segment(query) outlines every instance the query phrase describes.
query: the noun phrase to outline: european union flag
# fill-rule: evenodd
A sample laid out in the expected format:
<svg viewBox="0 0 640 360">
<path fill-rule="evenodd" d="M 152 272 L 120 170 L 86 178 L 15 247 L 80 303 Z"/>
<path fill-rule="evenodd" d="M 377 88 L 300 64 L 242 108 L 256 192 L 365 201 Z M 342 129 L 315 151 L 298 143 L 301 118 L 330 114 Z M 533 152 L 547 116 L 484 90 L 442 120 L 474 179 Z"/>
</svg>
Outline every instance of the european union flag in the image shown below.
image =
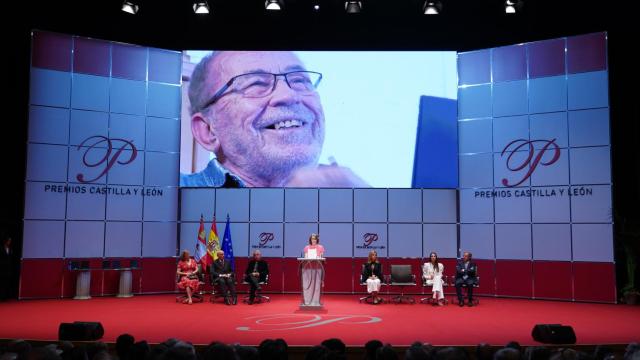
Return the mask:
<svg viewBox="0 0 640 360">
<path fill-rule="evenodd" d="M 225 255 L 225 259 L 226 259 L 230 262 L 232 270 L 235 272 L 235 262 L 233 253 L 233 249 L 230 230 L 230 219 L 227 213 L 226 225 L 222 245 L 222 249 Z"/>
</svg>

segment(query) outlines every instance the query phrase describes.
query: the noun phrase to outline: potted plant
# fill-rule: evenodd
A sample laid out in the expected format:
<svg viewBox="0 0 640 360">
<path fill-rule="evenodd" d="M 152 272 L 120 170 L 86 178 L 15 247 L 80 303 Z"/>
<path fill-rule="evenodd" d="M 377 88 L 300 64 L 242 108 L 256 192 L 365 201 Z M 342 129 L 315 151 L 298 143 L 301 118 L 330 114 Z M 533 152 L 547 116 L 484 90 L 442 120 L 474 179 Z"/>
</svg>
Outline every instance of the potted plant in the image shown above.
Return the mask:
<svg viewBox="0 0 640 360">
<path fill-rule="evenodd" d="M 620 225 L 620 236 L 622 239 L 623 248 L 625 253 L 627 282 L 623 288 L 621 289 L 622 297 L 621 301 L 626 304 L 636 305 L 640 303 L 640 292 L 636 286 L 636 278 L 637 262 L 640 244 L 640 226 L 637 222 L 625 221 L 628 219 L 624 219 Z"/>
</svg>

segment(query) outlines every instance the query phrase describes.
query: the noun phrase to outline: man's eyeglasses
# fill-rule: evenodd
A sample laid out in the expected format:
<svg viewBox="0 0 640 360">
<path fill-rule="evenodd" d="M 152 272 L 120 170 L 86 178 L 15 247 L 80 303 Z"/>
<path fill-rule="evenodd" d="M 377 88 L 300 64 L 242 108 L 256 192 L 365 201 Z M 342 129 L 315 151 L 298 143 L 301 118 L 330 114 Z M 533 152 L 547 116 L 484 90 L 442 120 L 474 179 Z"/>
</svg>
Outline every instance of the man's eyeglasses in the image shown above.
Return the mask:
<svg viewBox="0 0 640 360">
<path fill-rule="evenodd" d="M 288 73 L 277 74 L 262 72 L 247 73 L 232 77 L 222 88 L 218 90 L 208 102 L 204 104 L 203 109 L 213 104 L 217 101 L 229 90 L 238 93 L 247 98 L 258 98 L 267 96 L 273 92 L 277 84 L 277 78 L 282 76 L 289 87 L 295 91 L 302 94 L 315 92 L 322 78 L 322 74 L 318 72 L 308 71 L 293 71 Z"/>
</svg>

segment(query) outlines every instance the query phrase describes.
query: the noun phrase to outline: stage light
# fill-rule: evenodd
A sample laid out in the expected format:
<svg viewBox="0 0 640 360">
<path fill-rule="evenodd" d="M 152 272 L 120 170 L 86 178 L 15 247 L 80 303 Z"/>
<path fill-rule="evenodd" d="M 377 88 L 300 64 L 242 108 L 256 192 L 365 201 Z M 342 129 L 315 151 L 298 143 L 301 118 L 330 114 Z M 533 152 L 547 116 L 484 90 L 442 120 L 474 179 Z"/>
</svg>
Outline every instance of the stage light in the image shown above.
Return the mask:
<svg viewBox="0 0 640 360">
<path fill-rule="evenodd" d="M 320 10 L 320 6 L 317 4 L 313 6 L 313 8 L 315 11 L 319 11 Z"/>
<path fill-rule="evenodd" d="M 137 13 L 139 9 L 139 5 L 132 1 L 127 1 L 125 0 L 122 5 L 121 10 L 124 12 L 131 14 L 135 14 Z"/>
<path fill-rule="evenodd" d="M 278 0 L 266 0 L 265 3 L 265 9 L 268 10 L 280 10 L 282 9 L 282 5 L 280 1 Z"/>
<path fill-rule="evenodd" d="M 208 4 L 207 1 L 195 1 L 193 5 L 193 9 L 196 14 L 208 14 L 210 13 L 210 9 Z"/>
<path fill-rule="evenodd" d="M 521 11 L 523 6 L 524 2 L 523 0 L 506 0 L 505 3 L 505 13 L 508 14 L 516 14 L 516 13 Z"/>
<path fill-rule="evenodd" d="M 439 15 L 442 10 L 442 2 L 440 1 L 427 0 L 424 2 L 423 9 L 423 13 L 426 15 Z"/>
<path fill-rule="evenodd" d="M 348 13 L 360 13 L 362 9 L 362 2 L 360 1 L 346 1 L 345 4 L 345 11 Z"/>
</svg>

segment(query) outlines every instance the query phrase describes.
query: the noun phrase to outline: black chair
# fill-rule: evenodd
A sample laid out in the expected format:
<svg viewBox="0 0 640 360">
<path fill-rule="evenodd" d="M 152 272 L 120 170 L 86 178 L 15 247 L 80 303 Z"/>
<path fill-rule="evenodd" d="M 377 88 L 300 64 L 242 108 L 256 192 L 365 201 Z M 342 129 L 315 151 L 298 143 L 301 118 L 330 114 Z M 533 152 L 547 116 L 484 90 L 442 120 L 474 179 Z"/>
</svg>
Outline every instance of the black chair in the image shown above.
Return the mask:
<svg viewBox="0 0 640 360">
<path fill-rule="evenodd" d="M 270 302 L 270 297 L 262 294 L 262 289 L 257 289 L 255 295 L 254 302 L 262 303 L 263 301 Z M 269 276 L 267 273 L 265 280 L 260 282 L 257 283 L 259 284 L 261 288 L 267 285 L 268 285 Z M 246 295 L 248 296 L 243 297 L 243 302 L 248 302 L 250 297 L 250 295 Z M 245 285 L 250 285 L 245 276 L 243 283 Z"/>
<path fill-rule="evenodd" d="M 359 298 L 359 302 L 363 302 L 363 301 L 370 304 L 374 304 L 374 299 L 372 294 L 366 294 L 368 295 Z M 365 268 L 366 264 L 362 264 L 361 270 L 359 278 L 359 283 L 360 285 L 365 287 L 367 286 L 366 279 L 364 279 L 362 275 L 364 271 L 364 266 Z M 385 285 L 383 279 L 379 279 L 381 280 L 381 286 Z M 384 302 L 384 300 L 381 301 Z"/>
<path fill-rule="evenodd" d="M 204 275 L 202 272 L 202 268 L 200 264 L 198 264 L 198 272 L 197 276 L 199 281 L 199 286 L 200 290 L 197 292 L 192 292 L 192 301 L 195 302 L 200 302 L 200 303 L 204 301 L 204 292 L 202 291 L 202 287 L 204 284 Z M 185 292 L 184 294 L 180 295 L 176 297 L 176 302 L 182 302 L 188 299 L 188 297 Z M 176 274 L 176 283 L 180 281 L 180 276 Z"/>
<path fill-rule="evenodd" d="M 476 277 L 477 281 L 471 286 L 475 289 L 479 288 L 480 279 L 480 275 Z M 478 305 L 479 304 L 479 300 L 476 294 L 474 296 L 472 301 L 474 305 Z M 462 286 L 462 288 L 468 288 L 467 284 L 463 283 Z M 455 282 L 453 284 L 455 287 Z M 464 300 L 464 296 L 463 294 L 463 298 Z M 458 300 L 458 304 L 460 304 L 459 302 Z"/>
<path fill-rule="evenodd" d="M 449 286 L 448 280 L 449 278 L 443 274 L 442 276 L 443 298 L 443 304 L 448 305 L 449 303 L 448 299 L 444 295 L 444 289 Z M 432 289 L 431 291 L 431 296 L 421 298 L 420 301 L 421 303 L 436 304 L 437 304 L 437 299 L 433 299 L 433 291 Z M 422 284 L 423 288 L 432 288 L 432 285 L 428 284 L 426 279 L 422 276 Z"/>
<path fill-rule="evenodd" d="M 417 286 L 416 281 L 415 274 L 412 273 L 411 265 L 391 265 L 391 273 L 389 277 L 388 285 L 399 286 L 401 291 L 400 295 L 393 296 L 389 299 L 397 303 L 401 303 L 406 300 L 406 302 L 411 303 L 415 303 L 415 299 L 411 296 L 404 295 L 404 288 L 407 286 Z"/>
<path fill-rule="evenodd" d="M 210 283 L 212 287 L 211 295 L 209 299 L 210 303 L 215 303 L 216 299 L 220 298 L 224 300 L 225 296 L 219 288 L 219 284 L 211 278 L 210 279 Z M 234 277 L 234 286 L 238 287 L 237 286 L 237 281 L 234 274 L 233 279 Z"/>
</svg>

